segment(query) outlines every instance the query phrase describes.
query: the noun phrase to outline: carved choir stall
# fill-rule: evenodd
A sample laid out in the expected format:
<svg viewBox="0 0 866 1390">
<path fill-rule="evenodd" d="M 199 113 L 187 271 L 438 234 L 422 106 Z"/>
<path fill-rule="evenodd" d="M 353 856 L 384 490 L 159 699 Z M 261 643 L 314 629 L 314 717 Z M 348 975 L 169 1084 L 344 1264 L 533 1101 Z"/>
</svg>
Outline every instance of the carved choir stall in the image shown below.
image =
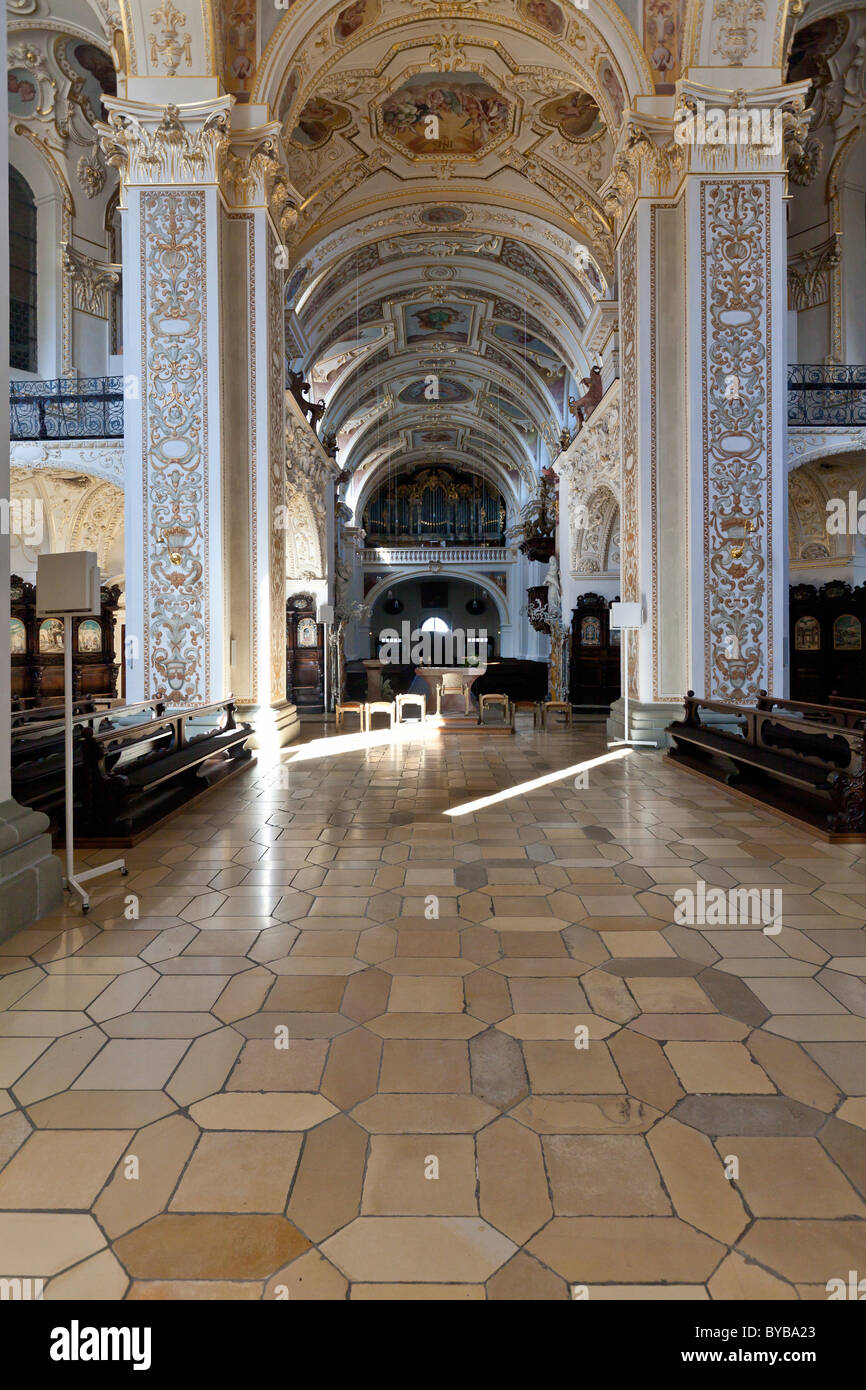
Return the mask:
<svg viewBox="0 0 866 1390">
<path fill-rule="evenodd" d="M 790 594 L 791 699 L 826 704 L 831 694 L 854 697 L 862 697 L 866 683 L 866 658 L 863 635 L 866 624 L 866 584 L 853 588 L 845 581 L 832 581 L 819 587 L 802 583 L 791 587 Z"/>
<path fill-rule="evenodd" d="M 64 622 L 59 618 L 37 618 L 35 587 L 14 574 L 11 579 L 11 690 L 13 707 L 59 703 L 64 695 Z M 101 588 L 101 612 L 99 617 L 74 618 L 72 622 L 72 668 L 74 701 L 92 695 L 116 697 L 118 664 L 115 660 L 114 639 L 115 614 L 121 598 L 117 585 Z"/>
<path fill-rule="evenodd" d="M 609 627 L 609 602 L 597 593 L 586 593 L 579 596 L 572 615 L 571 670 L 570 688 L 571 700 L 574 705 L 608 706 L 620 697 L 620 632 Z"/>
<path fill-rule="evenodd" d="M 324 710 L 324 626 L 316 622 L 316 601 L 312 594 L 302 593 L 291 596 L 287 602 L 286 647 L 286 696 L 301 710 Z"/>
</svg>

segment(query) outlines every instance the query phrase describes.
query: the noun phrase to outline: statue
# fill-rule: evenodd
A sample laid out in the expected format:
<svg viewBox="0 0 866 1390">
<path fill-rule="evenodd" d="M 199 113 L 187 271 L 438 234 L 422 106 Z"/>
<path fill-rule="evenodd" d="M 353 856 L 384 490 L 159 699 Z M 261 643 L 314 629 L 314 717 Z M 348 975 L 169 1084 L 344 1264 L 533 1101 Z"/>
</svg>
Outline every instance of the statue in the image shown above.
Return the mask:
<svg viewBox="0 0 866 1390">
<path fill-rule="evenodd" d="M 301 372 L 289 368 L 288 375 L 288 388 L 299 407 L 304 414 L 313 430 L 317 432 L 318 424 L 325 412 L 325 403 L 308 400 L 306 394 L 310 389 Z"/>
<path fill-rule="evenodd" d="M 604 395 L 600 367 L 594 366 L 591 370 L 590 377 L 582 379 L 582 384 L 587 388 L 584 394 L 579 398 L 569 397 L 569 407 L 572 413 L 576 418 L 579 428 L 589 417 Z"/>
<path fill-rule="evenodd" d="M 548 569 L 543 582 L 547 590 L 547 609 L 550 617 L 560 617 L 562 612 L 561 597 L 561 590 L 558 561 L 554 553 L 550 558 Z"/>
<path fill-rule="evenodd" d="M 522 508 L 520 517 L 523 537 L 517 546 L 529 559 L 543 563 L 549 560 L 555 549 L 556 539 L 558 478 L 551 466 L 542 469 L 537 491 Z"/>
</svg>

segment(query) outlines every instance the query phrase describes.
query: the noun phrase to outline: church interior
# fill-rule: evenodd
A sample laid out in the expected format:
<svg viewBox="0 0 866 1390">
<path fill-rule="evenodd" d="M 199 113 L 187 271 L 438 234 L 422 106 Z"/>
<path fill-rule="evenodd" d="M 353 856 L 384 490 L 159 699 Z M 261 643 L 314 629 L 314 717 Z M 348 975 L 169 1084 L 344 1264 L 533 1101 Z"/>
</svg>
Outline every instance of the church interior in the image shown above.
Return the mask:
<svg viewBox="0 0 866 1390">
<path fill-rule="evenodd" d="M 9 574 L 9 642 L 0 657 L 0 1283 L 53 1301 L 829 1301 L 866 1296 L 866 974 L 866 6 L 846 0 L 199 0 L 6 0 L 9 446 L 0 459 L 0 561 Z"/>
</svg>

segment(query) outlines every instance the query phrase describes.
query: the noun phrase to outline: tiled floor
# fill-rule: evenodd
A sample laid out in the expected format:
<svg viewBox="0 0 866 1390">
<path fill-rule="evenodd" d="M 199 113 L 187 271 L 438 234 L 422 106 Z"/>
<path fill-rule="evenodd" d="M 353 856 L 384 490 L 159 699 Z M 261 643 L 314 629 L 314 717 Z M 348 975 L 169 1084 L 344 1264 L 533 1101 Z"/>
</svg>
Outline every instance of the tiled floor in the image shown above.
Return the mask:
<svg viewBox="0 0 866 1390">
<path fill-rule="evenodd" d="M 443 811 L 604 752 L 600 726 L 512 738 L 443 738 L 343 752 L 335 741 L 303 760 L 286 749 L 280 774 L 254 766 L 127 854 L 130 877 L 102 880 L 89 919 L 71 910 L 0 945 L 0 1275 L 44 1277 L 47 1298 L 562 1299 L 584 1284 L 592 1298 L 826 1299 L 826 1281 L 866 1269 L 866 856 L 863 846 L 831 846 L 642 752 L 591 771 L 586 789 L 569 778 L 456 819 Z M 674 894 L 701 881 L 710 889 L 780 889 L 783 927 L 776 935 L 755 924 L 674 925 Z"/>
</svg>

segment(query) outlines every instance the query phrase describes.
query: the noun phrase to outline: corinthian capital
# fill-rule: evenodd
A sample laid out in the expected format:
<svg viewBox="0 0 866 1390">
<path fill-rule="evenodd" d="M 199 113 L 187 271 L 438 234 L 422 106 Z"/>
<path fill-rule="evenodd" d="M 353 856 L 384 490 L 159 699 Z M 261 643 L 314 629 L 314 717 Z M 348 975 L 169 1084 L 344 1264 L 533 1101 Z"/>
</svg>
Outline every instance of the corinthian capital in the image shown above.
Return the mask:
<svg viewBox="0 0 866 1390">
<path fill-rule="evenodd" d="M 109 112 L 108 123 L 96 123 L 102 148 L 109 163 L 119 170 L 122 187 L 139 186 L 189 185 L 218 182 L 220 165 L 228 145 L 230 112 L 235 98 L 227 96 L 207 101 L 160 107 L 106 96 L 103 103 Z"/>
<path fill-rule="evenodd" d="M 807 138 L 811 112 L 804 108 L 810 83 L 803 82 L 758 89 L 714 89 L 682 78 L 678 83 L 674 138 L 682 149 L 688 171 L 692 173 L 735 173 L 752 174 L 785 173 L 790 162 L 798 180 L 809 182 L 809 170 L 815 159 L 815 150 Z"/>
<path fill-rule="evenodd" d="M 685 163 L 682 150 L 676 142 L 674 121 L 670 118 L 654 116 L 632 111 L 621 128 L 610 176 L 599 190 L 606 212 L 621 225 L 637 197 L 669 197 L 676 191 Z"/>
<path fill-rule="evenodd" d="M 73 307 L 100 318 L 107 318 L 109 314 L 110 294 L 121 282 L 121 265 L 100 261 L 80 252 L 66 243 L 61 244 L 63 270 L 72 287 Z"/>
<path fill-rule="evenodd" d="M 266 125 L 232 131 L 230 143 L 223 154 L 221 168 L 223 189 L 228 201 L 235 207 L 267 206 L 283 241 L 288 241 L 297 221 L 297 208 L 303 199 L 291 183 L 287 171 L 283 147 L 279 137 L 279 122 L 271 122 Z"/>
</svg>

